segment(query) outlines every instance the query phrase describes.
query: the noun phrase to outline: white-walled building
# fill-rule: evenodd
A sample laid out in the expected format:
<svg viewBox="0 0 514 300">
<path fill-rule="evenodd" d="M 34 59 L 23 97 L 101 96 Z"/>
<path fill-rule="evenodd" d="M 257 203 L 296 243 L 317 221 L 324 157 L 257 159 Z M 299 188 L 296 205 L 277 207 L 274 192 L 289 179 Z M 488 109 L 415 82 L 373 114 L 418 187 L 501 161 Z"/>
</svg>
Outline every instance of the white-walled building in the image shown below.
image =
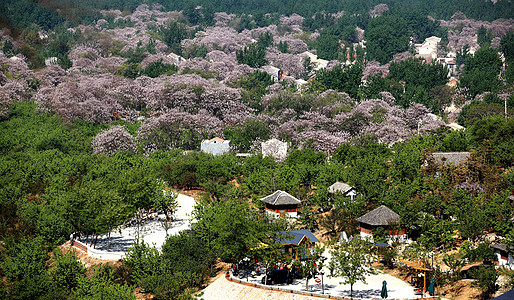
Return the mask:
<svg viewBox="0 0 514 300">
<path fill-rule="evenodd" d="M 218 155 L 223 154 L 230 152 L 231 148 L 230 145 L 230 140 L 225 140 L 221 138 L 217 137 L 216 137 L 209 140 L 203 140 L 201 143 L 201 151 L 203 152 L 210 153 L 214 155 Z"/>
</svg>

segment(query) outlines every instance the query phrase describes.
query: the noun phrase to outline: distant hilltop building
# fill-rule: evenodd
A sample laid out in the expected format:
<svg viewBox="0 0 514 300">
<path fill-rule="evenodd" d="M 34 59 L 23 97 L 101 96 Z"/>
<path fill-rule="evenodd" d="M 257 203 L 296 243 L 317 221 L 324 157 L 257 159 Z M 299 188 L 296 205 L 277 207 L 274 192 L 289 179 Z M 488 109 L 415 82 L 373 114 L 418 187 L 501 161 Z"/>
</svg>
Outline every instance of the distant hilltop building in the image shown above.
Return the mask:
<svg viewBox="0 0 514 300">
<path fill-rule="evenodd" d="M 57 57 L 50 57 L 46 59 L 45 60 L 45 65 L 47 66 L 56 65 L 58 64 L 58 60 Z"/>
<path fill-rule="evenodd" d="M 428 38 L 421 44 L 415 44 L 416 50 L 416 57 L 420 57 L 424 59 L 428 62 L 432 62 L 433 60 L 437 58 L 437 49 L 438 45 L 441 40 L 441 38 L 434 36 L 432 36 Z"/>
<path fill-rule="evenodd" d="M 209 140 L 203 140 L 201 143 L 201 151 L 215 155 L 225 154 L 226 153 L 230 152 L 231 149 L 230 144 L 230 140 L 225 140 L 221 138 L 217 137 L 215 137 Z"/>
<path fill-rule="evenodd" d="M 288 146 L 286 142 L 283 142 L 277 139 L 274 138 L 262 143 L 261 142 L 262 154 L 264 156 L 270 156 L 274 158 L 275 160 L 279 161 L 283 161 L 286 159 L 287 155 Z"/>
<path fill-rule="evenodd" d="M 312 53 L 308 51 L 306 51 L 299 55 L 304 58 L 309 57 L 309 58 L 311 62 L 314 66 L 314 70 L 317 71 L 318 71 L 321 69 L 326 68 L 328 67 L 330 62 L 327 60 L 322 59 L 318 59 L 317 55 Z"/>
<path fill-rule="evenodd" d="M 174 53 L 170 53 L 166 56 L 172 60 L 174 64 L 178 66 L 179 65 L 184 62 L 184 60 L 181 56 Z"/>
<path fill-rule="evenodd" d="M 275 82 L 277 82 L 281 80 L 285 77 L 285 75 L 282 70 L 276 67 L 269 65 L 265 66 L 264 65 L 261 69 L 270 75 Z"/>
</svg>

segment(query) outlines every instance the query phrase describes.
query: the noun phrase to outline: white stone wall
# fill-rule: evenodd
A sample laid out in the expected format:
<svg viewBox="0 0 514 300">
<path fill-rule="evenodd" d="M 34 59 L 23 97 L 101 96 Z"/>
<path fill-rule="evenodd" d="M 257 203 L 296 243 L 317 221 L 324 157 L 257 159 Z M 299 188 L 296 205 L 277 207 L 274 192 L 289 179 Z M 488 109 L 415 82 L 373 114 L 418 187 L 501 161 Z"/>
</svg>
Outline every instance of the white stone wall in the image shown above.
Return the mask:
<svg viewBox="0 0 514 300">
<path fill-rule="evenodd" d="M 230 152 L 230 141 L 219 142 L 215 140 L 213 141 L 203 141 L 201 144 L 201 151 L 215 155 L 217 155 L 224 154 Z"/>
</svg>

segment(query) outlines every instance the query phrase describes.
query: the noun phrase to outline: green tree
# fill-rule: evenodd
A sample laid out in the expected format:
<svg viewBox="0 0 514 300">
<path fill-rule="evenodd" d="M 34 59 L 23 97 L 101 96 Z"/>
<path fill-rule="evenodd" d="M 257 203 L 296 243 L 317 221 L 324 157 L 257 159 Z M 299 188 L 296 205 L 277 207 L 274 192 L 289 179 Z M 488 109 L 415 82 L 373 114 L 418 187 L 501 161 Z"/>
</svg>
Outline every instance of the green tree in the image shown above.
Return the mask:
<svg viewBox="0 0 514 300">
<path fill-rule="evenodd" d="M 496 291 L 498 287 L 496 284 L 496 282 L 499 276 L 498 272 L 496 271 L 494 267 L 481 267 L 471 271 L 471 275 L 476 281 L 474 285 L 479 287 L 482 291 L 481 299 L 490 299 L 491 295 Z"/>
<path fill-rule="evenodd" d="M 170 48 L 173 53 L 180 55 L 182 54 L 181 41 L 186 38 L 188 34 L 184 25 L 174 21 L 170 23 L 167 27 L 161 27 L 159 32 L 162 38 L 166 45 Z"/>
<path fill-rule="evenodd" d="M 226 261 L 238 261 L 243 258 L 251 255 L 251 250 L 259 246 L 261 242 L 267 240 L 270 233 L 274 233 L 283 230 L 284 226 L 280 219 L 274 220 L 267 217 L 264 218 L 259 212 L 249 208 L 247 203 L 242 203 L 238 200 L 229 198 L 224 201 L 216 201 L 209 203 L 203 203 L 195 207 L 194 215 L 199 221 L 193 225 L 193 229 L 204 241 L 206 246 L 219 257 Z"/>
<path fill-rule="evenodd" d="M 5 56 L 7 57 L 11 57 L 17 54 L 18 51 L 14 48 L 14 46 L 10 40 L 6 40 L 4 43 L 2 50 L 3 51 Z"/>
<path fill-rule="evenodd" d="M 54 264 L 50 272 L 51 277 L 53 282 L 68 293 L 69 293 L 78 286 L 80 277 L 84 276 L 86 270 L 82 264 L 81 260 L 78 260 L 73 249 L 63 254 L 57 247 L 54 252 L 54 258 L 53 256 Z"/>
<path fill-rule="evenodd" d="M 488 91 L 491 92 L 496 90 L 500 83 L 498 77 L 502 63 L 495 49 L 488 47 L 484 47 L 475 52 L 475 55 L 467 58 L 465 64 L 460 80 L 460 85 L 468 88 L 472 96 Z"/>
<path fill-rule="evenodd" d="M 406 22 L 409 30 L 415 38 L 415 42 L 421 43 L 427 38 L 434 35 L 441 37 L 442 36 L 438 35 L 439 22 L 435 20 L 431 20 L 427 18 L 426 14 L 419 12 L 411 12 L 400 15 Z"/>
<path fill-rule="evenodd" d="M 457 253 L 454 253 L 450 254 L 445 254 L 443 258 L 443 262 L 447 265 L 451 272 L 450 279 L 451 282 L 453 283 L 457 281 L 461 278 L 461 270 L 464 265 L 465 265 L 465 261 L 463 259 L 461 254 Z"/>
<path fill-rule="evenodd" d="M 168 231 L 171 226 L 174 219 L 174 214 L 178 206 L 177 198 L 179 193 L 175 193 L 166 191 L 162 197 L 156 197 L 153 207 L 158 211 L 162 211 L 164 213 L 166 220 L 162 223 L 166 231 L 166 235 L 168 235 Z"/>
<path fill-rule="evenodd" d="M 323 30 L 320 35 L 316 40 L 315 48 L 317 51 L 317 56 L 322 59 L 329 60 L 333 60 L 338 59 L 339 55 L 338 55 L 341 49 L 339 42 L 338 43 L 339 38 L 334 35 L 329 33 L 325 33 Z"/>
<path fill-rule="evenodd" d="M 409 36 L 407 29 L 408 28 L 406 22 L 401 18 L 393 16 L 381 16 L 371 20 L 365 33 L 367 56 L 368 60 L 376 60 L 383 64 L 389 62 L 392 58 L 394 54 L 406 51 L 408 50 Z"/>
<path fill-rule="evenodd" d="M 503 36 L 500 42 L 500 46 L 499 49 L 504 55 L 504 56 L 508 63 L 514 61 L 514 31 L 512 30 L 507 33 L 507 34 Z"/>
<path fill-rule="evenodd" d="M 299 258 L 303 258 L 301 270 L 302 276 L 306 278 L 306 285 L 305 290 L 308 291 L 309 278 L 314 276 L 316 271 L 321 270 L 324 266 L 324 262 L 326 258 L 322 256 L 325 250 L 323 246 L 316 245 L 313 247 L 308 243 L 304 243 L 297 249 Z"/>
<path fill-rule="evenodd" d="M 482 25 L 477 32 L 477 43 L 482 47 L 483 47 L 487 44 L 488 45 L 490 45 L 491 41 L 494 37 L 494 36 L 491 30 L 488 30 Z"/>
<path fill-rule="evenodd" d="M 133 79 L 137 78 L 140 74 L 142 70 L 140 65 L 137 63 L 133 62 L 133 63 L 128 62 L 124 62 L 116 71 L 116 74 L 119 75 L 132 79 Z"/>
<path fill-rule="evenodd" d="M 257 43 L 259 47 L 265 49 L 273 44 L 273 35 L 269 32 L 266 31 L 266 32 L 259 35 Z"/>
<path fill-rule="evenodd" d="M 362 66 L 359 64 L 354 64 L 350 66 L 343 69 L 339 65 L 329 71 L 323 69 L 319 71 L 314 81 L 320 84 L 323 88 L 328 89 L 332 89 L 337 91 L 344 92 L 348 93 L 352 98 L 357 98 L 362 75 Z M 317 85 L 314 82 L 313 85 Z"/>
<path fill-rule="evenodd" d="M 482 103 L 472 103 L 468 105 L 463 107 L 462 111 L 458 118 L 458 123 L 465 127 L 469 127 L 473 125 L 477 122 L 484 118 L 489 118 L 495 116 L 503 116 L 504 110 L 503 105 L 498 104 Z"/>
<path fill-rule="evenodd" d="M 158 60 L 160 61 L 156 61 L 149 63 L 147 67 L 141 71 L 141 74 L 154 78 L 158 77 L 163 74 L 170 75 L 175 73 L 179 70 L 178 69 L 176 65 L 172 65 L 164 64 L 162 63 L 162 59 Z M 126 77 L 128 76 L 122 75 Z"/>
<path fill-rule="evenodd" d="M 289 53 L 288 47 L 289 48 L 287 41 L 280 41 L 277 45 L 278 50 L 283 53 Z"/>
<path fill-rule="evenodd" d="M 267 124 L 261 121 L 252 118 L 248 118 L 242 126 L 234 127 L 230 127 L 224 130 L 224 134 L 231 142 L 235 146 L 238 151 L 249 151 L 254 141 L 259 140 L 264 141 L 268 140 L 271 136 L 271 131 Z"/>
<path fill-rule="evenodd" d="M 246 64 L 253 68 L 258 68 L 263 66 L 267 64 L 265 57 L 266 53 L 266 49 L 262 47 L 259 43 L 253 43 L 248 46 L 245 46 L 244 49 L 236 51 L 236 57 L 239 64 Z"/>
<path fill-rule="evenodd" d="M 351 241 L 330 251 L 332 258 L 329 262 L 329 268 L 331 276 L 339 276 L 343 278 L 343 284 L 350 284 L 350 296 L 353 300 L 353 287 L 356 282 L 361 281 L 366 283 L 366 276 L 370 275 L 375 273 L 374 269 L 368 266 L 372 261 L 371 255 L 369 255 L 372 245 L 367 241 L 356 238 Z"/>
<path fill-rule="evenodd" d="M 1 265 L 7 285 L 7 294 L 9 298 L 18 299 L 37 299 L 46 295 L 51 289 L 51 282 L 46 269 L 46 263 L 49 257 L 46 248 L 43 244 L 41 238 L 27 239 L 24 238 L 12 244 L 7 244 L 5 255 L 2 259 Z"/>
</svg>

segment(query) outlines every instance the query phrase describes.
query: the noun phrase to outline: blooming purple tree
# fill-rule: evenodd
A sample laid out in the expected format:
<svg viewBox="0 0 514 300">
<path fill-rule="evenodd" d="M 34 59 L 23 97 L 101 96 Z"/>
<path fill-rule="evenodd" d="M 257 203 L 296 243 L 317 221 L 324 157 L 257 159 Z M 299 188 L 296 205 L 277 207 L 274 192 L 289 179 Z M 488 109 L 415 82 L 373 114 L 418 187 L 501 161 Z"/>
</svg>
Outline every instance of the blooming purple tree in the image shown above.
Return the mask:
<svg viewBox="0 0 514 300">
<path fill-rule="evenodd" d="M 92 142 L 93 151 L 97 154 L 101 153 L 110 156 L 114 155 L 116 152 L 125 151 L 135 152 L 136 146 L 134 139 L 131 134 L 127 131 L 125 127 L 120 125 L 116 125 L 106 130 L 103 130 L 95 136 Z"/>
<path fill-rule="evenodd" d="M 12 100 L 8 97 L 7 93 L 5 93 L 0 87 L 0 120 L 4 119 L 8 119 L 9 115 L 9 110 L 12 104 Z"/>
<path fill-rule="evenodd" d="M 304 18 L 301 16 L 297 14 L 293 14 L 289 16 L 283 16 L 283 14 L 280 18 L 280 23 L 284 25 L 290 25 L 288 26 L 296 25 L 300 26 L 303 24 Z"/>
<path fill-rule="evenodd" d="M 389 9 L 387 5 L 387 4 L 382 3 L 375 6 L 371 9 L 370 8 L 369 14 L 371 18 L 374 18 L 380 16 L 384 13 L 388 11 Z"/>
<path fill-rule="evenodd" d="M 384 77 L 389 73 L 389 62 L 388 64 L 382 65 L 377 61 L 371 61 L 366 64 L 366 65 L 363 71 L 362 80 L 362 81 L 366 81 L 368 77 L 380 74 Z"/>
<path fill-rule="evenodd" d="M 282 53 L 275 49 L 270 49 L 272 50 L 267 51 L 265 59 L 271 64 L 281 69 L 284 73 L 292 76 L 298 78 L 302 76 L 305 72 L 305 69 L 303 65 L 303 60 L 301 56 L 287 53 Z"/>
<path fill-rule="evenodd" d="M 192 114 L 174 109 L 156 118 L 152 118 L 143 123 L 137 132 L 137 143 L 139 148 L 142 152 L 149 153 L 153 152 L 159 149 L 164 150 L 169 150 L 179 148 L 186 150 L 198 149 L 201 141 L 214 135 L 220 135 L 223 128 L 223 123 L 218 119 L 210 115 L 204 110 L 200 111 L 196 114 Z"/>
<path fill-rule="evenodd" d="M 55 87 L 60 83 L 65 81 L 66 77 L 66 72 L 58 65 L 51 65 L 35 73 L 36 78 L 38 79 L 41 87 Z"/>
</svg>

